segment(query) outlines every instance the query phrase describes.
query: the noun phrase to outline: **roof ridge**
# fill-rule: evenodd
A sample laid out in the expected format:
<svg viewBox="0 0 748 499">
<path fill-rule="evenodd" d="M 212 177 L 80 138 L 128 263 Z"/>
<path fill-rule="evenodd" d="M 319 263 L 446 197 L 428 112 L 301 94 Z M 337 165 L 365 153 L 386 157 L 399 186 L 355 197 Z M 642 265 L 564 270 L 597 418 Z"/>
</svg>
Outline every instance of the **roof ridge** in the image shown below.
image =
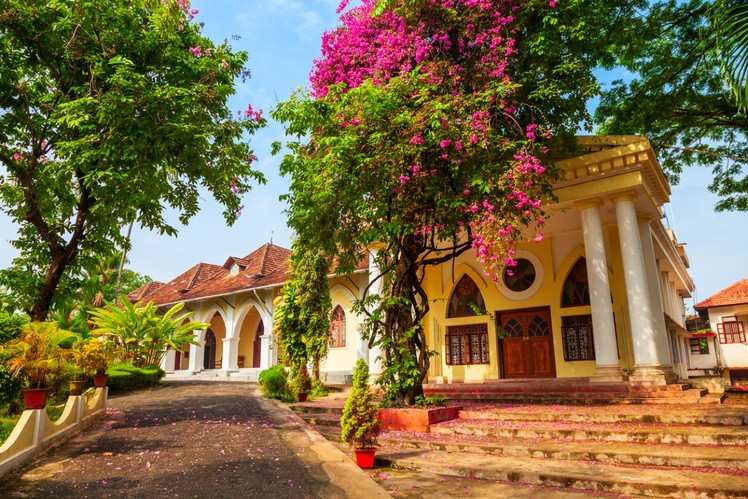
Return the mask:
<svg viewBox="0 0 748 499">
<path fill-rule="evenodd" d="M 263 252 L 260 265 L 259 274 L 261 276 L 265 275 L 265 271 L 267 262 L 267 256 L 272 245 L 272 243 L 267 243 L 263 245 Z"/>
<path fill-rule="evenodd" d="M 718 298 L 732 290 L 742 285 L 748 284 L 748 278 L 744 278 L 739 280 L 724 288 L 714 293 L 707 298 L 694 305 L 694 308 L 709 308 L 710 304 Z"/>
</svg>

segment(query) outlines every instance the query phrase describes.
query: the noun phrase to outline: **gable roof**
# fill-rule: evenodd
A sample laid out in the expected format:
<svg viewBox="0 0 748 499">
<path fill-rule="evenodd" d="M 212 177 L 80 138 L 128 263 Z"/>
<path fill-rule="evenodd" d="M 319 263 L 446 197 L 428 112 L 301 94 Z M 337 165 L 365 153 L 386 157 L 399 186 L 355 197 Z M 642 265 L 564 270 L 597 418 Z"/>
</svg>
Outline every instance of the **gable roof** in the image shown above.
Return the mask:
<svg viewBox="0 0 748 499">
<path fill-rule="evenodd" d="M 714 307 L 726 306 L 744 304 L 748 304 L 748 279 L 744 279 L 737 282 L 695 305 L 695 308 L 701 310 Z"/>
</svg>

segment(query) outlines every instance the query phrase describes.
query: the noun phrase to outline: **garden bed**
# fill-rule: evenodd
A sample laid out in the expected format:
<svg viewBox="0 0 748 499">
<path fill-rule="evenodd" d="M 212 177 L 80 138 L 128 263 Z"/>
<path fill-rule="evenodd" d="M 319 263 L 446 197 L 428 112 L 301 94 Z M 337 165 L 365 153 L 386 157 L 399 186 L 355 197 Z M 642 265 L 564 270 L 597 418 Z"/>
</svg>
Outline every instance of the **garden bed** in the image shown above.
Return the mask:
<svg viewBox="0 0 748 499">
<path fill-rule="evenodd" d="M 430 425 L 447 421 L 452 420 L 457 418 L 461 407 L 435 407 L 431 408 L 388 408 L 379 410 L 379 419 L 380 431 L 406 431 L 429 432 Z"/>
</svg>

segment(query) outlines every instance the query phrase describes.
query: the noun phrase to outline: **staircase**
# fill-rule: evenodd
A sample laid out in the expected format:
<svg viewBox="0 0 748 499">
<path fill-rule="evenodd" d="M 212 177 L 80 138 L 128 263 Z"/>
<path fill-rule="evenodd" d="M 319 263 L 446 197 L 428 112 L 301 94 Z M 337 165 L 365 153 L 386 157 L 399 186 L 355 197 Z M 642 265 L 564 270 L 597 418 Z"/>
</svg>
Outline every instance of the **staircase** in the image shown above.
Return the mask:
<svg viewBox="0 0 748 499">
<path fill-rule="evenodd" d="M 334 399 L 327 401 L 319 401 L 291 404 L 290 408 L 302 418 L 307 423 L 312 426 L 327 439 L 337 443 L 340 439 L 340 420 L 345 399 Z"/>
<path fill-rule="evenodd" d="M 523 403 L 599 405 L 606 404 L 720 404 L 724 397 L 720 395 L 710 395 L 706 389 L 693 388 L 688 384 L 653 385 L 653 386 L 631 384 L 627 382 L 596 382 L 586 378 L 556 378 L 552 379 L 529 379 L 507 380 L 479 383 L 429 384 L 423 386 L 426 396 L 442 396 L 452 403 L 474 402 Z"/>
<path fill-rule="evenodd" d="M 468 407 L 459 412 L 459 419 L 431 426 L 430 433 L 390 432 L 380 435 L 380 457 L 394 467 L 457 477 L 548 486 L 605 494 L 663 497 L 748 497 L 748 409 L 692 404 L 654 404 L 636 405 L 624 403 L 604 406 L 580 405 L 495 404 Z"/>
</svg>

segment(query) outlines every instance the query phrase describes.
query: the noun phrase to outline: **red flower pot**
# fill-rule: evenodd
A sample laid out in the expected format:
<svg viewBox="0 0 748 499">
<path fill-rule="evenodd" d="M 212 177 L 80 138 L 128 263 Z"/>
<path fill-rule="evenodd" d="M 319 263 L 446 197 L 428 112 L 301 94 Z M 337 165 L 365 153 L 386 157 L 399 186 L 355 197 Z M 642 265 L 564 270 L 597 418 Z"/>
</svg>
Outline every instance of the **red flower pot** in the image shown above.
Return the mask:
<svg viewBox="0 0 748 499">
<path fill-rule="evenodd" d="M 94 386 L 97 388 L 102 388 L 106 386 L 108 378 L 107 375 L 103 374 L 97 374 L 93 376 L 94 382 Z"/>
<path fill-rule="evenodd" d="M 354 449 L 357 465 L 362 469 L 371 469 L 374 467 L 375 459 L 375 455 L 376 449 L 372 448 L 365 449 Z"/>
<path fill-rule="evenodd" d="M 24 404 L 24 409 L 43 409 L 47 400 L 49 389 L 45 388 L 38 389 L 31 389 L 23 390 L 22 392 Z"/>
<path fill-rule="evenodd" d="M 307 393 L 301 392 L 302 393 L 298 393 L 297 397 L 299 402 L 306 402 L 308 397 Z"/>
</svg>

